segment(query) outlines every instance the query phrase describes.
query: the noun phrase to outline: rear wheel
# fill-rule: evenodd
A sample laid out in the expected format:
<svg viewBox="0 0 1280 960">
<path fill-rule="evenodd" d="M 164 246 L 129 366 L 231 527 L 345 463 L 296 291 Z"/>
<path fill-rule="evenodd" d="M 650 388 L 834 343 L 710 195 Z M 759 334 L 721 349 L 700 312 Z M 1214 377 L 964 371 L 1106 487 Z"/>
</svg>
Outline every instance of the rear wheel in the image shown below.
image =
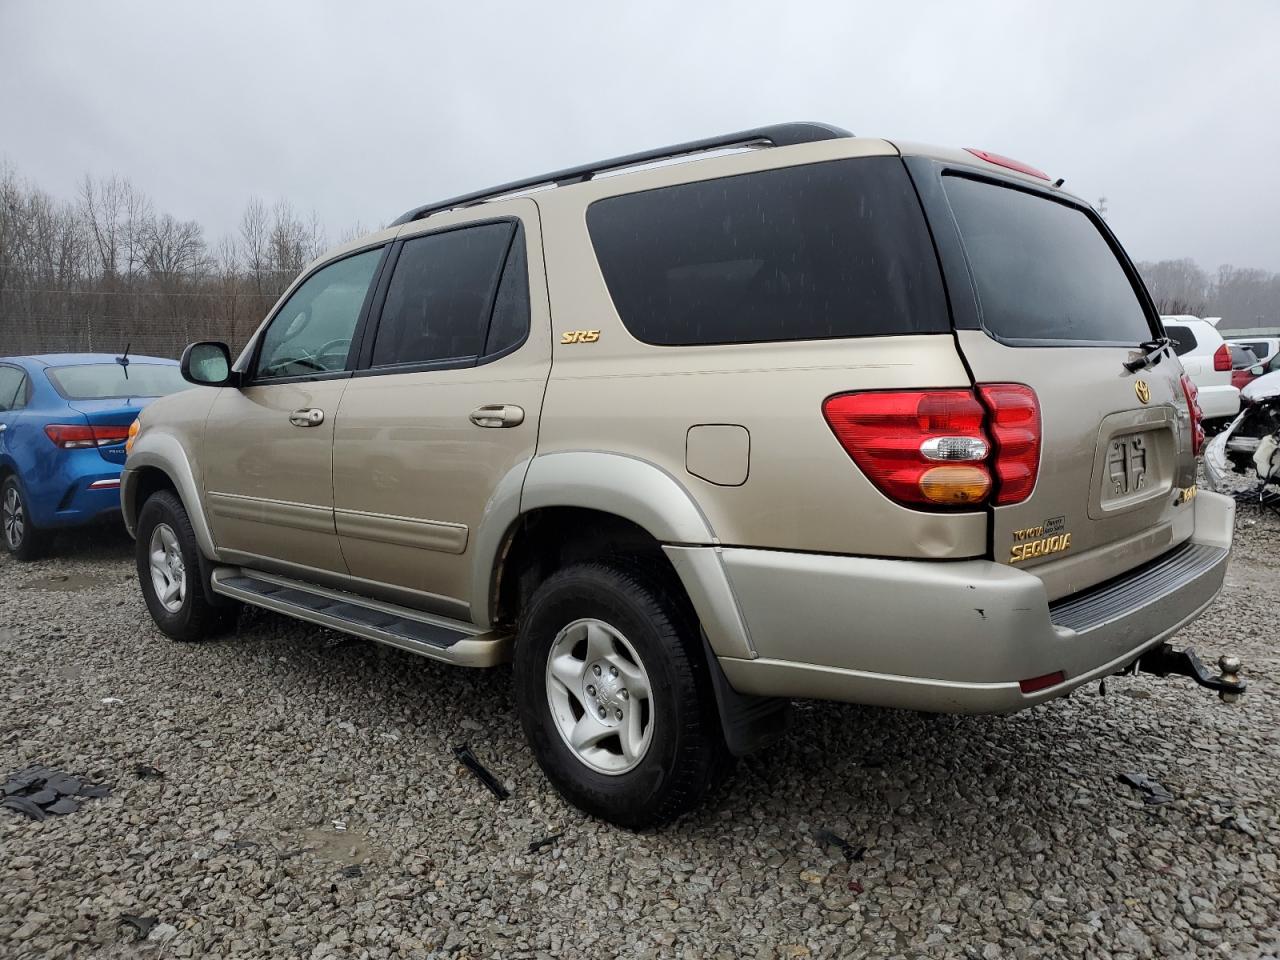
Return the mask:
<svg viewBox="0 0 1280 960">
<path fill-rule="evenodd" d="M 585 812 L 626 827 L 641 828 L 665 822 L 696 805 L 727 769 L 727 757 L 706 665 L 693 619 L 673 598 L 672 585 L 648 571 L 598 563 L 581 563 L 554 574 L 536 589 L 521 622 L 514 663 L 518 707 L 527 738 L 543 771 L 562 794 Z"/>
<path fill-rule="evenodd" d="M 153 619 L 164 633 L 176 640 L 191 641 L 201 640 L 226 630 L 234 620 L 237 608 L 216 606 L 207 600 L 202 579 L 199 549 L 189 517 L 180 500 L 170 491 L 161 491 L 150 497 L 141 510 L 137 529 L 136 560 L 142 593 Z"/>
<path fill-rule="evenodd" d="M 0 486 L 0 529 L 6 549 L 18 560 L 27 561 L 37 559 L 43 554 L 47 546 L 48 534 L 36 527 L 32 521 L 26 499 L 16 477 L 9 475 Z"/>
</svg>

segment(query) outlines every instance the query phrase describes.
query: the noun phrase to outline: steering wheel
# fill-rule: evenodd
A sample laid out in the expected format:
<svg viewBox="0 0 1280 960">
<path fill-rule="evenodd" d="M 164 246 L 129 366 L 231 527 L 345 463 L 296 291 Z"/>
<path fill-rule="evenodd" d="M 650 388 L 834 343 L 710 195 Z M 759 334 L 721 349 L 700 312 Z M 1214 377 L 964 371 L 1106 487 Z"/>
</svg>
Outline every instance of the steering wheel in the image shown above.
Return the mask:
<svg viewBox="0 0 1280 960">
<path fill-rule="evenodd" d="M 346 338 L 336 338 L 327 342 L 311 353 L 311 358 L 317 358 L 326 356 L 336 352 L 338 347 L 342 347 L 344 354 L 349 351 L 351 343 L 351 337 Z"/>
</svg>

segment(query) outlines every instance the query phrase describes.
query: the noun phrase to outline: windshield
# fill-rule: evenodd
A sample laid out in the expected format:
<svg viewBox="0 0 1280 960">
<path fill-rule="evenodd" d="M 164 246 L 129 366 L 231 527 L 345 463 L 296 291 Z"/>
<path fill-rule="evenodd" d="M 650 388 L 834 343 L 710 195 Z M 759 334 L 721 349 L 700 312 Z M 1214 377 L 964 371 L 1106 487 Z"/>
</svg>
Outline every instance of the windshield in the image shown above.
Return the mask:
<svg viewBox="0 0 1280 960">
<path fill-rule="evenodd" d="M 1139 343 L 1152 339 L 1152 328 L 1135 287 L 1112 247 L 1087 213 L 1082 209 L 1023 191 L 957 176 L 944 177 L 945 189 L 960 231 L 978 295 L 983 326 L 996 337 L 1012 340 Z"/>
<path fill-rule="evenodd" d="M 179 391 L 190 386 L 183 379 L 177 365 L 130 362 L 127 366 L 113 362 L 107 363 L 47 368 L 46 372 L 50 380 L 61 395 L 68 400 L 122 399 L 136 397 L 159 397 Z"/>
</svg>

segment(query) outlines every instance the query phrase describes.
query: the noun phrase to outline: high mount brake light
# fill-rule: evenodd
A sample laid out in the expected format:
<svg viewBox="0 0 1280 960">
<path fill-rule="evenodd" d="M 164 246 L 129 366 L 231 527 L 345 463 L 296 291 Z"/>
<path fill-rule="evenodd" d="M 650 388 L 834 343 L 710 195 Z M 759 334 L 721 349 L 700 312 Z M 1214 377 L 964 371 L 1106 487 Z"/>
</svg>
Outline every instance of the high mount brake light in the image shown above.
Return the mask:
<svg viewBox="0 0 1280 960">
<path fill-rule="evenodd" d="M 823 405 L 823 415 L 843 448 L 872 483 L 894 501 L 920 507 L 971 507 L 989 501 L 999 505 L 1024 501 L 1034 487 L 1039 463 L 1040 419 L 1035 393 L 1028 387 L 1017 384 L 980 384 L 978 396 L 970 389 L 857 392 L 830 397 Z"/>
<path fill-rule="evenodd" d="M 55 445 L 62 449 L 77 449 L 101 447 L 125 442 L 128 435 L 128 428 L 124 426 L 107 426 L 64 424 L 49 424 L 44 427 L 44 432 Z"/>
<path fill-rule="evenodd" d="M 967 147 L 966 151 L 990 163 L 1046 181 L 1050 181 L 1050 177 L 1042 171 L 1025 163 L 988 151 L 975 148 Z"/>
</svg>

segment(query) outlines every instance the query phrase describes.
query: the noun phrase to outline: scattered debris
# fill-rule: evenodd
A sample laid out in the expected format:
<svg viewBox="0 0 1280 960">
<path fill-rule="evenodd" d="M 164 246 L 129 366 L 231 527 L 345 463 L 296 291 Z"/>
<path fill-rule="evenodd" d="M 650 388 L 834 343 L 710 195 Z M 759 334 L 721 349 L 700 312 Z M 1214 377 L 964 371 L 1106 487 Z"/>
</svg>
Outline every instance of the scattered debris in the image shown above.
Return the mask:
<svg viewBox="0 0 1280 960">
<path fill-rule="evenodd" d="M 343 832 L 347 831 L 347 824 L 345 820 L 338 819 L 331 821 L 334 831 Z"/>
<path fill-rule="evenodd" d="M 163 771 L 151 765 L 139 763 L 133 769 L 133 773 L 138 777 L 142 779 L 163 779 L 165 775 Z"/>
<path fill-rule="evenodd" d="M 103 705 L 108 705 L 123 704 L 124 702 L 121 698 L 115 697 L 108 697 L 100 699 Z"/>
<path fill-rule="evenodd" d="M 358 865 L 350 865 L 341 869 L 340 873 L 343 877 L 355 879 L 362 876 L 362 868 Z"/>
<path fill-rule="evenodd" d="M 135 934 L 135 940 L 145 940 L 158 921 L 156 917 L 144 917 L 128 914 L 122 914 L 118 920 L 118 926 L 123 927 L 127 926 L 132 928 Z"/>
<path fill-rule="evenodd" d="M 494 795 L 500 801 L 507 799 L 511 795 L 504 785 L 487 769 L 480 763 L 471 750 L 468 744 L 453 747 L 454 756 L 481 781 Z"/>
<path fill-rule="evenodd" d="M 815 831 L 813 837 L 820 847 L 835 846 L 841 850 L 847 862 L 851 863 L 863 861 L 866 851 L 866 846 L 856 846 L 844 838 L 826 829 L 820 828 Z"/>
<path fill-rule="evenodd" d="M 854 879 L 849 881 L 847 886 L 849 891 L 853 892 L 856 895 L 863 893 L 865 888 L 859 880 Z"/>
<path fill-rule="evenodd" d="M 1257 828 L 1244 813 L 1236 811 L 1222 815 L 1216 810 L 1213 819 L 1214 825 L 1223 828 L 1232 829 L 1256 840 L 1261 838 Z"/>
<path fill-rule="evenodd" d="M 1144 793 L 1144 803 L 1148 805 L 1158 805 L 1171 802 L 1175 799 L 1174 795 L 1160 783 L 1140 772 L 1130 771 L 1118 774 L 1118 781 Z"/>
<path fill-rule="evenodd" d="M 537 853 L 544 848 L 551 845 L 564 836 L 563 831 L 531 841 L 528 847 L 528 853 L 533 854 Z"/>
<path fill-rule="evenodd" d="M 97 798 L 109 795 L 109 787 L 87 783 L 78 778 L 48 767 L 38 765 L 11 773 L 0 787 L 0 794 L 5 798 L 0 802 L 0 806 L 12 809 L 34 820 L 44 820 L 50 815 L 63 815 L 75 812 L 80 808 L 79 798 Z"/>
<path fill-rule="evenodd" d="M 179 931 L 177 927 L 173 925 L 165 923 L 159 923 L 154 926 L 148 936 L 147 940 L 163 944 L 168 942 L 173 939 L 178 935 Z"/>
</svg>

